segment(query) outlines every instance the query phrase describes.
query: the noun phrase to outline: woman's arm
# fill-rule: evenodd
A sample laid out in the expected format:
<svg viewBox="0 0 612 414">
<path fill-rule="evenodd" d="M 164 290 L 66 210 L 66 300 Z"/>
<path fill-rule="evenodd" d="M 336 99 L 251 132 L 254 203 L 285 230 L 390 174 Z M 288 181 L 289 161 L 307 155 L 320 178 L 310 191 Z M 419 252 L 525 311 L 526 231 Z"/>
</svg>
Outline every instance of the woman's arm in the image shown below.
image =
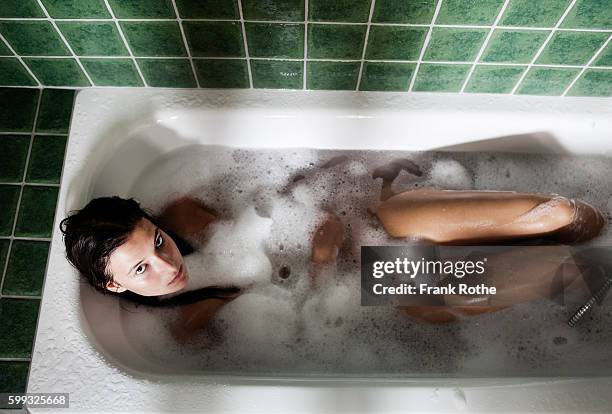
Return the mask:
<svg viewBox="0 0 612 414">
<path fill-rule="evenodd" d="M 188 240 L 192 240 L 197 239 L 208 225 L 216 219 L 216 215 L 199 201 L 195 199 L 187 197 L 182 197 L 167 205 L 156 219 L 162 227 L 172 230 L 181 237 Z"/>
<path fill-rule="evenodd" d="M 488 242 L 542 236 L 549 236 L 563 242 L 575 242 L 587 240 L 596 236 L 604 225 L 603 217 L 597 209 L 586 203 L 555 195 L 545 195 L 507 191 L 464 191 L 425 189 L 420 189 L 397 194 L 382 202 L 375 212 L 386 230 L 392 237 L 411 237 L 441 244 L 460 244 Z"/>
</svg>

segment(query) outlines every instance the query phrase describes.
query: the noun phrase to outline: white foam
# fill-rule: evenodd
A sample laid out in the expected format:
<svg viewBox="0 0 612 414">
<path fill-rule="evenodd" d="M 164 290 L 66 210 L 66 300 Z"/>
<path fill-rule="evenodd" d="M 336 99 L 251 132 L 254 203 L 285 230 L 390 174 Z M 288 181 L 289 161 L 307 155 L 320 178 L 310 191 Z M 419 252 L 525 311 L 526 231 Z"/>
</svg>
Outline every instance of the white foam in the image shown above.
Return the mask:
<svg viewBox="0 0 612 414">
<path fill-rule="evenodd" d="M 462 164 L 455 160 L 451 159 L 442 159 L 434 162 L 428 174 L 428 181 L 433 185 L 443 189 L 462 190 L 472 189 L 473 185 L 473 177 Z"/>
<path fill-rule="evenodd" d="M 270 281 L 272 272 L 272 265 L 265 252 L 264 245 L 269 235 L 272 224 L 272 219 L 259 216 L 252 206 L 240 214 L 236 220 L 226 220 L 212 224 L 209 230 L 212 235 L 201 247 L 192 254 L 185 257 L 185 264 L 191 275 L 188 285 L 188 290 L 210 286 L 229 287 L 233 286 L 243 288 L 253 284 L 265 283 Z M 190 269 L 201 269 L 206 271 L 194 271 Z"/>
<path fill-rule="evenodd" d="M 217 317 L 226 329 L 224 333 L 225 339 L 224 346 L 231 350 L 232 358 L 240 359 L 240 364 L 264 366 L 273 366 L 279 363 L 290 363 L 292 356 L 291 347 L 294 343 L 298 330 L 295 300 L 289 290 L 273 285 L 268 285 L 241 295 L 223 307 Z"/>
</svg>

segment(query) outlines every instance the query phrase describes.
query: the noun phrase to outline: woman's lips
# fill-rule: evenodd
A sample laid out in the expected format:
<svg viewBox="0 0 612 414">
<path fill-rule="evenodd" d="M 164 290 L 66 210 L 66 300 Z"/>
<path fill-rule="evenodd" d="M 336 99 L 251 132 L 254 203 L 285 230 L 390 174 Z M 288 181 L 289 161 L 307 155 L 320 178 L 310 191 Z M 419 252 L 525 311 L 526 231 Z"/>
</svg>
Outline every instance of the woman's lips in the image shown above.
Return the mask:
<svg viewBox="0 0 612 414">
<path fill-rule="evenodd" d="M 182 264 L 177 273 L 177 275 L 167 284 L 170 285 L 171 285 L 175 283 L 179 280 L 182 279 L 184 273 L 183 270 L 183 266 Z"/>
</svg>

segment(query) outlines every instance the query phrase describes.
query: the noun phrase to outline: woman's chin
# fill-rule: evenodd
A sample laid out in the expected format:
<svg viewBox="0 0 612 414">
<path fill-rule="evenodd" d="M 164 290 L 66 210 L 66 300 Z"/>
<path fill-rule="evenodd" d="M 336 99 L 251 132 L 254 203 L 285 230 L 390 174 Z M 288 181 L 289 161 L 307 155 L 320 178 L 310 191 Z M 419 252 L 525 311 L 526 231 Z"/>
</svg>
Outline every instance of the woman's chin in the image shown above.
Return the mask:
<svg viewBox="0 0 612 414">
<path fill-rule="evenodd" d="M 187 286 L 188 282 L 188 276 L 186 276 L 183 281 L 180 281 L 182 282 L 178 285 L 180 285 L 180 289 L 184 289 Z"/>
</svg>

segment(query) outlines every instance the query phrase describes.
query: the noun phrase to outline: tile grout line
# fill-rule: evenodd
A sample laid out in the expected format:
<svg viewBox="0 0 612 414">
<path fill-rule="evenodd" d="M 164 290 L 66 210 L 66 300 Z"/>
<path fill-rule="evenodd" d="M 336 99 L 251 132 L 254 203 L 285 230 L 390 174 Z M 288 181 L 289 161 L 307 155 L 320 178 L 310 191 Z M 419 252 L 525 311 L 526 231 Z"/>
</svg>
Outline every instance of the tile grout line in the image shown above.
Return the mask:
<svg viewBox="0 0 612 414">
<path fill-rule="evenodd" d="M 26 180 L 27 173 L 29 166 L 31 153 L 35 134 L 42 100 L 43 91 L 41 88 L 39 91 L 35 114 L 32 129 L 30 136 L 30 140 L 26 157 L 22 179 L 20 185 L 20 189 L 15 211 L 13 224 L 11 232 L 11 237 L 9 240 L 9 244 L 6 259 L 0 280 L 0 299 L 3 297 L 2 292 L 5 278 L 9 262 L 13 244 L 13 239 L 15 236 L 15 231 L 21 207 L 21 203 Z"/>
<path fill-rule="evenodd" d="M 6 57 L 17 58 L 18 60 L 25 69 L 33 78 L 36 82 L 38 84 L 36 87 L 42 88 L 42 84 L 40 81 L 31 70 L 25 63 L 23 60 L 22 56 L 19 55 L 13 48 L 10 44 L 7 39 L 5 39 L 3 35 L 0 32 L 0 39 L 8 48 L 14 55 L 12 56 L 8 56 Z"/>
<path fill-rule="evenodd" d="M 111 22 L 115 20 L 119 21 L 134 22 L 169 22 L 176 21 L 176 19 L 166 18 L 136 19 L 137 18 L 105 19 L 96 18 L 88 19 L 76 19 L 59 18 L 53 20 L 57 22 Z M 525 31 L 550 31 L 553 27 L 508 26 L 507 26 L 501 25 L 496 28 L 503 29 Z M 434 24 L 435 27 L 471 29 L 488 29 L 492 26 L 486 25 L 471 25 L 449 24 Z M 557 31 L 568 32 L 595 32 L 612 33 L 612 29 L 582 28 L 558 28 Z M 402 23 L 373 22 L 372 25 L 377 26 L 414 27 L 429 27 L 430 24 Z M 193 22 L 239 22 L 239 19 L 222 19 L 186 18 L 182 21 Z M 261 23 L 277 23 L 279 24 L 302 23 L 302 21 L 292 20 L 255 20 L 245 19 L 244 22 Z M 368 23 L 358 22 L 324 21 L 312 22 L 312 24 L 331 25 L 365 25 Z M 49 19 L 43 18 L 0 18 L 0 21 L 43 21 Z"/>
<path fill-rule="evenodd" d="M 78 65 L 87 79 L 90 85 L 94 87 L 96 86 L 92 79 L 80 60 L 80 58 L 74 51 L 62 32 L 57 25 L 54 19 L 51 18 L 46 8 L 42 2 L 42 0 L 36 0 L 39 6 L 47 18 L 46 20 L 51 24 L 57 33 L 64 43 L 68 50 L 72 55 Z"/>
<path fill-rule="evenodd" d="M 358 74 L 358 78 L 356 86 L 355 91 L 359 91 L 361 84 L 363 70 L 365 59 L 366 52 L 368 45 L 369 36 L 376 0 L 371 0 L 370 9 L 367 23 L 363 49 L 361 58 L 360 62 L 360 66 Z"/>
<path fill-rule="evenodd" d="M 180 16 L 178 9 L 176 5 L 176 0 L 171 0 L 179 27 L 184 46 L 186 50 L 187 56 L 189 60 L 193 75 L 194 76 L 197 88 L 200 89 L 200 84 L 195 67 L 194 61 L 187 41 L 183 26 L 183 20 Z"/>
<path fill-rule="evenodd" d="M 213 60 L 217 59 L 240 60 L 246 60 L 244 56 L 194 56 L 192 60 Z M 421 63 L 436 63 L 448 65 L 462 65 L 475 63 L 473 60 L 466 61 L 460 60 L 447 61 L 441 60 L 422 60 Z M 503 66 L 528 66 L 530 63 L 510 62 L 476 62 L 480 65 Z M 363 59 L 367 62 L 411 63 L 415 63 L 419 60 L 393 59 Z M 569 68 L 582 68 L 586 65 L 568 65 L 557 63 L 535 63 L 530 66 L 539 66 Z M 311 58 L 307 60 L 318 61 L 341 62 L 361 62 L 361 59 L 342 59 L 320 58 Z M 26 55 L 23 58 L 50 59 L 72 59 L 72 56 L 48 56 Z M 286 60 L 290 61 L 301 62 L 303 58 L 258 57 L 257 60 L 277 60 L 282 61 Z M 91 59 L 129 59 L 129 56 L 99 56 L 93 55 L 86 58 Z M 163 59 L 175 59 L 173 60 L 189 59 L 185 56 L 164 56 Z M 160 59 L 160 56 L 139 56 L 138 59 Z M 72 89 L 78 89 L 87 88 L 87 86 L 66 86 Z M 606 69 L 612 69 L 612 66 L 597 66 L 597 68 Z M 16 56 L 0 56 L 0 58 L 13 58 Z M 52 86 L 53 90 L 62 86 Z M 66 135 L 64 134 L 47 134 L 50 135 Z"/>
<path fill-rule="evenodd" d="M 412 92 L 414 87 L 420 66 L 431 38 L 432 33 L 434 25 L 440 11 L 443 0 L 438 0 L 431 22 L 428 26 L 428 30 L 418 58 L 414 72 L 411 78 L 409 83 L 408 92 Z"/>
<path fill-rule="evenodd" d="M 304 29 L 304 45 L 303 68 L 303 83 L 302 90 L 307 90 L 307 67 L 308 45 L 308 26 L 309 0 L 305 0 L 305 6 Z"/>
<path fill-rule="evenodd" d="M 52 238 L 46 238 L 32 237 L 12 236 L 2 236 L 1 235 L 0 240 L 8 240 L 29 241 L 37 241 L 48 242 L 52 241 Z"/>
<path fill-rule="evenodd" d="M 464 81 L 460 90 L 459 93 L 464 93 L 465 89 L 472 77 L 478 63 L 485 51 L 492 37 L 497 26 L 509 4 L 510 0 L 505 0 L 497 16 L 489 30 L 489 31 L 479 51 L 474 60 L 465 80 Z"/>
<path fill-rule="evenodd" d="M 144 87 L 149 87 L 149 86 L 145 78 L 137 61 L 121 27 L 118 20 L 115 15 L 108 1 L 109 0 L 103 0 L 108 12 L 111 16 L 111 21 L 113 21 L 124 44 L 135 67 L 140 78 L 143 83 Z"/>
<path fill-rule="evenodd" d="M 581 69 L 584 67 L 571 65 L 536 65 L 530 67 L 543 68 L 574 69 Z M 463 65 L 469 65 L 473 62 L 453 62 L 431 61 L 423 61 L 422 64 Z M 0 85 L 0 88 L 11 89 L 42 89 L 37 86 L 7 85 Z M 133 89 L 133 86 L 96 86 L 96 89 Z M 522 67 L 530 66 L 523 64 L 486 64 L 481 62 L 480 65 L 495 66 Z M 187 90 L 196 88 L 190 87 L 164 86 L 154 87 L 161 90 L 172 89 Z M 77 88 L 70 86 L 53 86 L 52 89 L 80 91 L 87 88 Z M 368 61 L 366 62 L 387 63 L 417 63 L 409 61 Z M 592 66 L 588 69 L 593 69 L 607 71 L 612 70 L 612 67 L 602 66 Z M 22 133 L 0 132 L 0 136 L 5 135 L 28 135 Z M 354 61 L 328 60 L 331 62 L 346 62 L 359 63 L 359 61 Z M 511 95 L 511 93 L 490 93 L 493 95 Z M 289 61 L 303 61 L 300 59 L 282 59 Z M 42 183 L 26 183 L 33 185 L 46 185 Z M 286 88 L 284 90 L 300 90 L 302 89 Z M 201 88 L 204 89 L 228 89 L 226 88 Z M 328 61 L 322 59 L 313 61 Z M 591 94 L 586 96 L 597 97 Z M 142 88 L 151 88 L 149 87 L 139 86 Z M 248 88 L 239 88 L 242 89 L 250 89 Z"/>
<path fill-rule="evenodd" d="M 0 357 L 0 361 L 5 362 L 31 362 L 31 358 L 27 358 L 11 357 Z"/>
<path fill-rule="evenodd" d="M 24 182 L 26 183 L 23 184 L 28 185 L 43 187 L 53 187 L 57 188 L 60 187 L 60 184 L 48 183 Z M 0 185 L 21 185 L 21 183 L 15 182 L 0 182 Z M 41 135 L 35 134 L 36 136 L 40 136 Z M 1 235 L 0 238 L 2 237 Z"/>
<path fill-rule="evenodd" d="M 55 86 L 48 88 L 43 89 L 54 89 L 71 90 L 78 91 L 91 88 L 92 87 L 85 87 L 63 86 Z M 12 88 L 35 89 L 41 89 L 40 87 L 36 86 L 5 85 L 0 85 L 1 88 Z M 107 89 L 111 88 L 118 89 L 122 89 L 137 88 L 132 86 L 96 86 L 95 89 Z M 194 89 L 196 88 L 190 87 L 164 86 L 159 86 L 154 89 Z M 0 135 L 14 134 L 12 133 L 4 133 L 0 132 Z M 228 89 L 226 88 L 208 88 L 211 89 Z M 15 133 L 15 135 L 24 135 L 19 133 Z M 138 88 L 144 88 L 144 86 L 139 86 Z M 145 87 L 150 89 L 152 87 Z"/>
<path fill-rule="evenodd" d="M 511 91 L 509 95 L 515 95 L 518 89 L 530 71 L 532 67 L 537 60 L 548 45 L 550 41 L 553 37 L 557 30 L 570 12 L 573 8 L 577 1 L 578 0 L 572 0 L 551 31 L 530 62 L 525 70 L 521 75 Z"/>
<path fill-rule="evenodd" d="M 586 70 L 591 68 L 590 66 L 600 55 L 605 49 L 612 39 L 612 34 L 607 39 L 602 45 L 595 53 L 587 63 L 579 72 L 576 76 L 570 83 L 561 95 L 562 97 L 566 96 L 573 86 L 586 71 Z"/>
<path fill-rule="evenodd" d="M 52 136 L 63 137 L 67 138 L 68 136 L 67 134 L 55 133 L 46 133 L 36 132 L 37 137 L 38 136 Z M 0 132 L 0 135 L 30 135 L 30 133 L 18 132 Z M 56 87 L 52 87 L 54 88 L 47 88 L 50 89 L 56 89 Z M 30 88 L 36 88 L 31 86 Z"/>
<path fill-rule="evenodd" d="M 5 299 L 13 299 L 28 300 L 26 299 L 33 300 L 40 300 L 42 297 L 39 295 L 25 296 L 27 295 L 2 295 L 2 298 Z"/>
<path fill-rule="evenodd" d="M 248 47 L 247 37 L 243 12 L 242 5 L 242 0 L 237 1 L 239 12 L 240 22 L 242 30 L 243 38 L 243 43 L 245 51 L 245 56 L 247 63 L 247 69 L 249 81 L 249 85 L 250 89 L 253 89 L 253 80 L 251 64 L 251 60 Z"/>
<path fill-rule="evenodd" d="M 439 60 L 435 61 L 429 60 L 422 60 L 421 63 L 432 64 L 459 65 L 473 64 L 475 61 L 445 61 Z M 419 60 L 389 59 L 364 59 L 365 62 L 388 63 L 417 63 Z M 529 63 L 497 62 L 477 62 L 478 65 L 501 66 L 529 66 Z M 541 67 L 574 68 L 582 69 L 586 65 L 547 64 L 539 64 L 535 63 L 530 66 Z M 205 57 L 193 57 L 192 60 L 246 60 L 245 57 L 224 57 L 209 56 Z M 321 58 L 309 58 L 308 61 L 351 62 L 360 63 L 361 59 L 343 59 Z M 296 61 L 300 62 L 304 60 L 303 58 L 287 58 L 265 57 L 258 57 L 257 60 L 281 61 Z M 46 59 L 73 59 L 69 56 L 42 56 L 28 55 L 23 57 L 29 58 Z M 130 56 L 87 56 L 87 58 L 96 59 L 130 59 Z M 164 56 L 163 59 L 174 60 L 186 60 L 189 58 L 182 56 Z M 86 87 L 62 86 L 52 86 L 53 89 L 66 88 L 78 90 Z M 138 59 L 160 59 L 160 56 L 143 56 Z M 608 70 L 612 69 L 612 66 L 596 66 L 593 68 Z M 14 86 L 28 88 L 39 87 L 30 85 L 11 85 Z M 64 135 L 66 134 L 44 133 L 39 133 L 38 135 Z M 13 58 L 16 56 L 0 56 L 0 58 Z M 0 134 L 10 134 L 7 132 L 0 132 Z M 105 86 L 96 86 L 97 87 L 104 88 Z M 115 86 L 107 86 L 105 87 L 117 87 Z M 6 87 L 12 86 L 8 84 Z M 17 132 L 13 134 L 21 134 Z"/>
</svg>

